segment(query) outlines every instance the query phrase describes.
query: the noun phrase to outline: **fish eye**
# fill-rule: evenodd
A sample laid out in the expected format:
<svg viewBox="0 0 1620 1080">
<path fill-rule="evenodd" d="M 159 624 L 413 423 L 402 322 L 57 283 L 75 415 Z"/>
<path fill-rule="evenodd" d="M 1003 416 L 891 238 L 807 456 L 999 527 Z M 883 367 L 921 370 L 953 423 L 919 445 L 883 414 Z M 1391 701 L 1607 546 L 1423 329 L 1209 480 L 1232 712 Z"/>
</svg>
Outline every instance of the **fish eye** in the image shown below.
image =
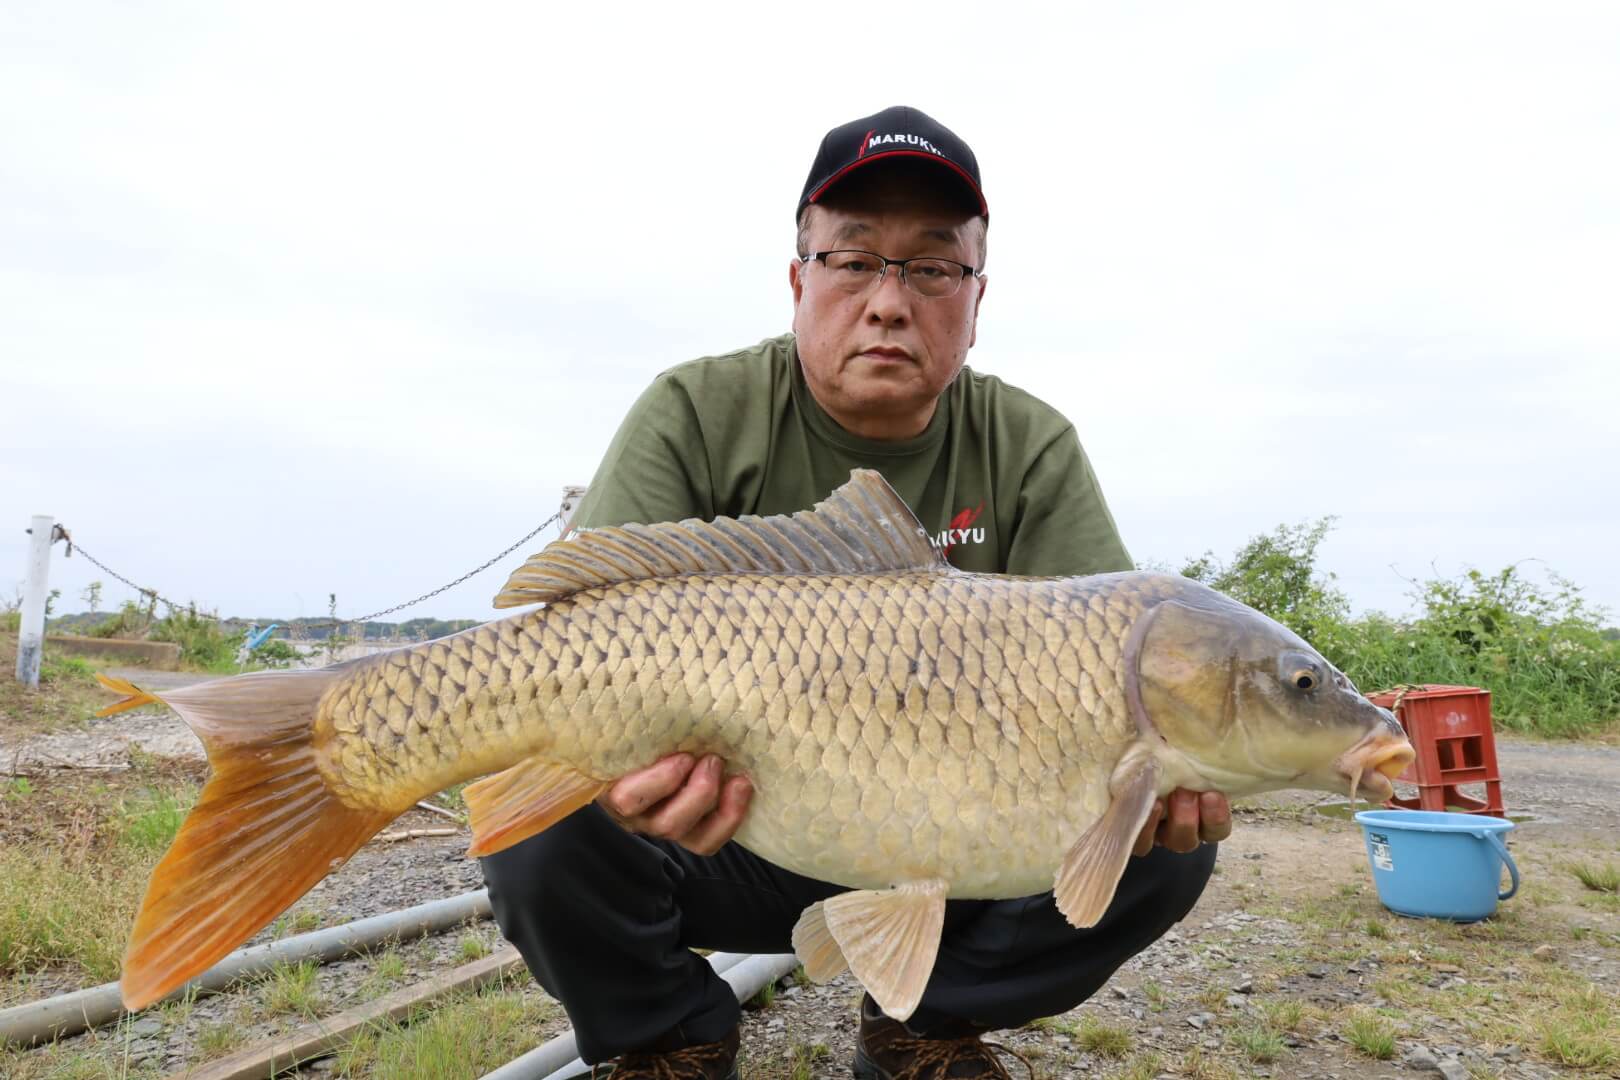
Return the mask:
<svg viewBox="0 0 1620 1080">
<path fill-rule="evenodd" d="M 1299 652 L 1290 652 L 1279 658 L 1278 678 L 1297 691 L 1306 692 L 1315 691 L 1326 683 L 1328 677 L 1323 668 L 1332 670 L 1330 665 L 1325 665 L 1315 657 Z"/>
</svg>

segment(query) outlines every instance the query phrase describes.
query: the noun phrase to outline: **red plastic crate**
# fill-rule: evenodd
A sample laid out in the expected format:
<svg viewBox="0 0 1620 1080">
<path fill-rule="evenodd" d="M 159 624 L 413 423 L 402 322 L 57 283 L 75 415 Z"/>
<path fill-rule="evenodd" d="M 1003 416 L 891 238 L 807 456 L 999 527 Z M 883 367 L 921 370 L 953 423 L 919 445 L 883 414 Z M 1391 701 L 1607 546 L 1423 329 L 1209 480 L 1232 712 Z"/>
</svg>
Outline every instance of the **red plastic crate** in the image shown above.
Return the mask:
<svg viewBox="0 0 1620 1080">
<path fill-rule="evenodd" d="M 1430 684 L 1368 694 L 1369 700 L 1394 712 L 1414 746 L 1417 757 L 1399 779 L 1418 786 L 1417 799 L 1391 798 L 1386 806 L 1440 811 L 1451 810 L 1505 817 L 1490 712 L 1490 691 L 1474 687 Z M 1485 799 L 1478 799 L 1457 791 L 1458 784 L 1484 784 Z"/>
</svg>

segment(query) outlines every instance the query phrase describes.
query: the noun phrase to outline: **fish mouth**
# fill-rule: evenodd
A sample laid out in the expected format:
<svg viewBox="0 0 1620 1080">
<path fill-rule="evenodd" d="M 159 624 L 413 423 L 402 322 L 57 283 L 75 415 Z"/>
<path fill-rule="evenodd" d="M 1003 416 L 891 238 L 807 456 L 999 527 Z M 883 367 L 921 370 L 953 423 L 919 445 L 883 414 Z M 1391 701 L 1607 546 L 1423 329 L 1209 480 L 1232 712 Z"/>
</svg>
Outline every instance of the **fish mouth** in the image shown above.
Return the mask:
<svg viewBox="0 0 1620 1080">
<path fill-rule="evenodd" d="M 1415 750 L 1404 736 L 1391 734 L 1380 730 L 1370 734 L 1341 756 L 1335 764 L 1338 771 L 1348 780 L 1351 802 L 1355 802 L 1359 788 L 1364 788 L 1371 801 L 1385 802 L 1394 795 L 1393 779 L 1401 775 L 1415 760 Z"/>
</svg>

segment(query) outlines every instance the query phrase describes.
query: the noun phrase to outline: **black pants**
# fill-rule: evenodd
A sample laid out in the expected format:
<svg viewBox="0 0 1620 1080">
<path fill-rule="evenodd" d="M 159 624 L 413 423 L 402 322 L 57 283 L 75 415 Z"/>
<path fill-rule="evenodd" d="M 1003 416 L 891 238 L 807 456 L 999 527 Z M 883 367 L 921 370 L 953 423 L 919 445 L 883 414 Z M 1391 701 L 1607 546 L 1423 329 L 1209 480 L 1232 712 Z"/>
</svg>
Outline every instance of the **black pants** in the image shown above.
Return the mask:
<svg viewBox="0 0 1620 1080">
<path fill-rule="evenodd" d="M 602 1062 L 675 1031 L 691 1044 L 720 1040 L 739 1021 L 739 1007 L 729 987 L 691 948 L 772 953 L 791 951 L 790 932 L 805 907 L 845 888 L 804 878 L 766 862 L 732 842 L 710 858 L 692 854 L 678 845 L 631 835 L 593 804 L 529 840 L 481 860 L 495 916 L 504 936 L 518 947 L 535 978 L 568 1011 L 584 1062 Z M 1078 931 L 1066 922 L 1049 893 L 1020 900 L 948 902 L 941 949 L 921 1004 L 908 1024 L 922 1033 L 944 1020 L 957 1019 L 1003 1029 L 1067 1011 L 1096 992 L 1123 962 L 1156 940 L 1192 908 L 1212 872 L 1217 848 L 1207 844 L 1184 856 L 1160 848 L 1131 861 L 1113 903 L 1097 927 Z"/>
</svg>

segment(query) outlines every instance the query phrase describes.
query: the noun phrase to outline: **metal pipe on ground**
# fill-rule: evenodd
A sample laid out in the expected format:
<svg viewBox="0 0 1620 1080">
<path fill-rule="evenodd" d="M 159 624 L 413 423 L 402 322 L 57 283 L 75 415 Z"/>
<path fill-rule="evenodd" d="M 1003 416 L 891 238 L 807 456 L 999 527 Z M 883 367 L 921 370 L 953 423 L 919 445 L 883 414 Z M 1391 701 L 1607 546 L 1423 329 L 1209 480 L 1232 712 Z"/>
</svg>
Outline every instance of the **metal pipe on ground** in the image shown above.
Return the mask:
<svg viewBox="0 0 1620 1080">
<path fill-rule="evenodd" d="M 590 1069 L 578 1057 L 574 1032 L 570 1029 L 518 1058 L 485 1075 L 481 1080 L 560 1080 L 588 1075 Z M 717 973 L 731 985 L 738 1001 L 748 1001 L 768 984 L 791 972 L 799 964 L 794 954 L 758 954 L 714 953 L 706 958 Z"/>
<path fill-rule="evenodd" d="M 176 1000 L 192 990 L 202 993 L 218 992 L 237 980 L 267 971 L 279 964 L 295 964 L 311 958 L 322 964 L 361 953 L 388 939 L 406 940 L 441 932 L 473 919 L 488 918 L 491 912 L 487 890 L 480 890 L 237 951 L 169 995 L 164 1001 Z M 116 1021 L 126 1015 L 116 982 L 0 1010 L 0 1046 L 15 1044 L 27 1047 Z"/>
</svg>

